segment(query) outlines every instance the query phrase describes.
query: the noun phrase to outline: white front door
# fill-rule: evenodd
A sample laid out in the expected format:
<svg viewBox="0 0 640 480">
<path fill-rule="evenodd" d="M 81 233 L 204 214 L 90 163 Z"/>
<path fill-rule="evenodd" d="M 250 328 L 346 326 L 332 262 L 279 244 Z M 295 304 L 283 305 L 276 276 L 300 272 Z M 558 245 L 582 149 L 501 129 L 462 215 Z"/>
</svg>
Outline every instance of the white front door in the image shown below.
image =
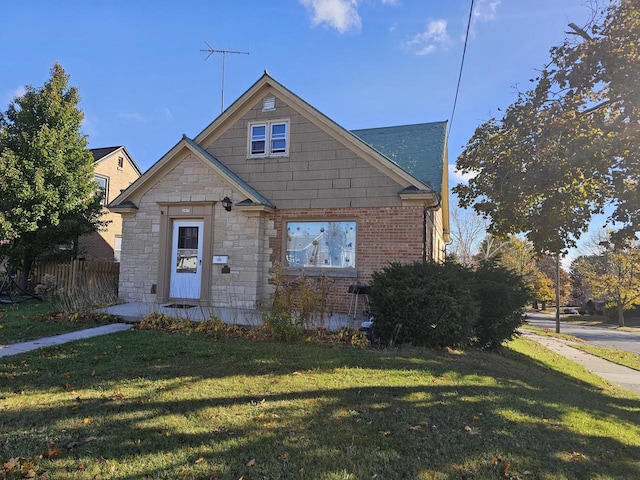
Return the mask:
<svg viewBox="0 0 640 480">
<path fill-rule="evenodd" d="M 201 283 L 203 239 L 203 221 L 183 220 L 175 220 L 173 223 L 172 252 L 169 296 L 173 298 L 183 298 L 200 299 Z"/>
</svg>

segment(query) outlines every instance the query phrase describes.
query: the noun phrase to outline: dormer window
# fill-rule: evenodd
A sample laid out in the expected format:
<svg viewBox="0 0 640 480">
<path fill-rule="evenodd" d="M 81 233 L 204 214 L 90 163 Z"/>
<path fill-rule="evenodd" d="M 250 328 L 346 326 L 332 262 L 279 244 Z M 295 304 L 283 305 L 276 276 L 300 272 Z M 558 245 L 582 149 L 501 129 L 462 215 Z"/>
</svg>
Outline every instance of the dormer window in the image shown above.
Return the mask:
<svg viewBox="0 0 640 480">
<path fill-rule="evenodd" d="M 289 122 L 280 120 L 271 122 L 249 124 L 249 157 L 260 157 L 285 156 L 288 154 L 289 134 Z"/>
</svg>

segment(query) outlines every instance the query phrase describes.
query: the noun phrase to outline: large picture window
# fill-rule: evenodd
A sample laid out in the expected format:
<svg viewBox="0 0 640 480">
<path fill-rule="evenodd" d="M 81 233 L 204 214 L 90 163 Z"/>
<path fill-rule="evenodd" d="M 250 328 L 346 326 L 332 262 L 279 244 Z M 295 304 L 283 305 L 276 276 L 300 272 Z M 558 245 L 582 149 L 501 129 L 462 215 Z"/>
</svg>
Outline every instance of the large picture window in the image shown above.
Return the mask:
<svg viewBox="0 0 640 480">
<path fill-rule="evenodd" d="M 283 156 L 288 154 L 288 146 L 289 142 L 288 135 L 288 121 L 276 121 L 249 125 L 249 157 Z"/>
<path fill-rule="evenodd" d="M 354 269 L 356 261 L 356 221 L 293 221 L 286 223 L 286 266 L 291 267 L 337 268 Z"/>
</svg>

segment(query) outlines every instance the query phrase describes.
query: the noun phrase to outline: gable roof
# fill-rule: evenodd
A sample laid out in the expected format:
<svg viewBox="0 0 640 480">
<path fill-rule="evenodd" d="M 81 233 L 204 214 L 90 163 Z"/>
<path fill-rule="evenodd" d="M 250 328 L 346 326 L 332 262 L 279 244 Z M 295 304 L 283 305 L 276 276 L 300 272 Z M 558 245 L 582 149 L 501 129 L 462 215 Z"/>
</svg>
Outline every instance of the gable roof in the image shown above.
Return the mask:
<svg viewBox="0 0 640 480">
<path fill-rule="evenodd" d="M 193 139 L 196 144 L 205 145 L 225 130 L 224 126 L 238 120 L 251 107 L 268 93 L 274 93 L 286 100 L 287 104 L 302 113 L 319 127 L 349 148 L 359 153 L 361 157 L 406 188 L 412 186 L 422 192 L 434 192 L 423 181 L 402 167 L 401 163 L 395 162 L 359 137 L 351 133 L 274 79 L 265 71 L 261 78 L 257 81 L 209 125 Z M 429 179 L 430 183 L 434 183 L 434 179 Z"/>
<path fill-rule="evenodd" d="M 124 146 L 112 146 L 110 147 L 92 148 L 90 150 L 94 158 L 94 163 L 98 163 L 107 156 L 117 151 L 118 150 L 122 150 L 138 175 L 143 175 L 140 169 L 133 159 Z"/>
<path fill-rule="evenodd" d="M 120 148 L 120 146 L 111 146 L 113 147 L 108 147 L 94 148 L 90 149 L 91 152 L 94 158 L 95 163 L 96 162 Z"/>
<path fill-rule="evenodd" d="M 115 212 L 129 210 L 133 207 L 137 208 L 134 201 L 139 200 L 138 196 L 145 192 L 147 185 L 153 185 L 157 177 L 162 175 L 166 168 L 174 162 L 180 152 L 186 149 L 194 154 L 197 158 L 208 166 L 224 179 L 239 190 L 247 199 L 237 204 L 248 209 L 259 206 L 273 209 L 275 206 L 223 164 L 184 134 L 182 139 L 157 162 L 130 186 L 109 204 L 109 209 Z"/>
<path fill-rule="evenodd" d="M 185 136 L 133 184 L 111 203 L 110 208 L 130 201 L 137 202 L 148 186 L 153 184 L 166 166 L 172 163 L 179 152 L 185 148 L 195 153 L 197 157 L 247 196 L 247 200 L 236 203 L 236 206 L 276 208 L 273 204 L 203 148 L 218 138 L 245 115 L 253 106 L 268 94 L 278 96 L 319 128 L 356 153 L 364 160 L 398 183 L 401 197 L 413 201 L 437 201 L 436 208 L 442 204 L 448 219 L 447 154 L 447 122 L 439 122 L 393 127 L 348 131 L 291 91 L 275 80 L 266 72 L 233 103 L 193 139 Z"/>
<path fill-rule="evenodd" d="M 442 194 L 443 174 L 446 159 L 447 137 L 447 121 L 367 129 L 351 130 L 353 134 L 395 163 L 401 168 L 440 194 Z"/>
</svg>

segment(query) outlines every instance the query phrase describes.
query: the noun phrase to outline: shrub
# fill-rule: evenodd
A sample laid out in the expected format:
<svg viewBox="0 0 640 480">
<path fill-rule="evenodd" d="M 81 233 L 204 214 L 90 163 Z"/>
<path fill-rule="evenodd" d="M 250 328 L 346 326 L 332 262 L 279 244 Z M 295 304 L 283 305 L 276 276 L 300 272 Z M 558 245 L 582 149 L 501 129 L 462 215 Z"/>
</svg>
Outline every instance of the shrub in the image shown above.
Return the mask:
<svg viewBox="0 0 640 480">
<path fill-rule="evenodd" d="M 437 346 L 462 346 L 469 343 L 473 335 L 473 326 L 478 316 L 478 308 L 468 286 L 469 270 L 460 265 L 452 263 L 443 265 L 434 263 L 416 263 L 408 265 L 394 263 L 380 271 L 374 273 L 372 277 L 370 301 L 376 327 L 383 340 L 388 343 L 412 343 L 416 345 Z"/>
<path fill-rule="evenodd" d="M 511 339 L 522 322 L 522 309 L 532 297 L 521 276 L 503 267 L 490 264 L 481 265 L 475 271 L 453 262 L 442 264 L 430 263 L 424 264 L 416 262 L 410 265 L 392 264 L 372 276 L 370 301 L 376 328 L 384 342 L 391 344 L 396 342 L 430 346 L 497 348 L 504 340 Z"/>
<path fill-rule="evenodd" d="M 281 265 L 275 265 L 273 272 L 273 283 L 275 287 L 270 308 L 263 313 L 262 317 L 264 326 L 277 338 L 286 341 L 292 341 L 301 337 L 305 331 L 315 330 L 324 326 L 325 317 L 330 313 L 332 282 L 327 276 L 311 277 L 304 274 L 294 278 L 286 278 Z"/>
<path fill-rule="evenodd" d="M 497 348 L 504 341 L 512 338 L 517 328 L 522 325 L 523 319 L 522 308 L 534 297 L 521 276 L 502 266 L 490 263 L 482 263 L 472 274 L 470 284 L 473 296 L 477 300 L 480 309 L 478 317 L 474 326 L 475 335 L 472 344 L 480 348 Z"/>
</svg>

